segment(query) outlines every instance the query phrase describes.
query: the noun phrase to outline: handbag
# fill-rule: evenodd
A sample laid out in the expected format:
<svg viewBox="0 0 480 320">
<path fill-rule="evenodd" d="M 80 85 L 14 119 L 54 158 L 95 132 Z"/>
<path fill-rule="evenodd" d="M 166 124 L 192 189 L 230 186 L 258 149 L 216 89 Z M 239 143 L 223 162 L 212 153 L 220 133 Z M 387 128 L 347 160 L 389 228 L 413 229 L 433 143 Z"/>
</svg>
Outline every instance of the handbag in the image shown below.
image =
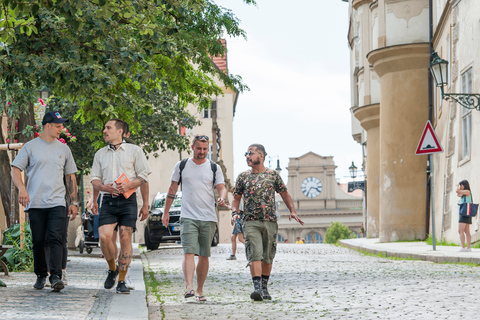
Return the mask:
<svg viewBox="0 0 480 320">
<path fill-rule="evenodd" d="M 462 216 L 471 217 L 475 217 L 477 213 L 479 204 L 469 203 L 464 202 L 460 204 L 459 203 L 460 208 L 459 210 L 459 214 Z M 472 203 L 473 201 L 473 196 L 472 198 Z M 465 202 L 465 198 L 463 198 L 464 200 Z"/>
</svg>

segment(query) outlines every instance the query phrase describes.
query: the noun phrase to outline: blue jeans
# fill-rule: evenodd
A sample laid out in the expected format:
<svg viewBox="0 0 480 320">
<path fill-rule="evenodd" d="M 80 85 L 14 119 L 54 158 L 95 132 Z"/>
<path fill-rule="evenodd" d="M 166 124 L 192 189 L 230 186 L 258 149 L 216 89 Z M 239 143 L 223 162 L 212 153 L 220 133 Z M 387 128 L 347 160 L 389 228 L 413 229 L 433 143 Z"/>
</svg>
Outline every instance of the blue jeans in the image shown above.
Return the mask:
<svg viewBox="0 0 480 320">
<path fill-rule="evenodd" d="M 58 206 L 56 207 L 40 209 L 36 208 L 32 208 L 28 210 L 32 235 L 34 262 L 34 271 L 37 276 L 47 276 L 48 267 L 47 266 L 45 251 L 45 242 L 48 241 L 50 248 L 49 264 L 51 276 L 57 275 L 61 280 L 62 274 L 62 262 L 64 242 L 63 240 L 67 231 L 66 226 L 66 222 L 68 218 L 65 206 Z"/>
</svg>

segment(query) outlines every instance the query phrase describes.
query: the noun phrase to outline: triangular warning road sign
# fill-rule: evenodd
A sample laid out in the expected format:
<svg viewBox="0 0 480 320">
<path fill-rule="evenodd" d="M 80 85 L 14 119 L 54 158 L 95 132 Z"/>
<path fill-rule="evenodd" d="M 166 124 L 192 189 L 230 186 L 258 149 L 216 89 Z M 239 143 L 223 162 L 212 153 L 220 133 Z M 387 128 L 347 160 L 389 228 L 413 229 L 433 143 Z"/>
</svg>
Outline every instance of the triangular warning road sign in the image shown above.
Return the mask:
<svg viewBox="0 0 480 320">
<path fill-rule="evenodd" d="M 443 152 L 443 149 L 439 142 L 438 138 L 432 126 L 430 121 L 427 121 L 426 125 L 424 129 L 419 143 L 416 150 L 416 155 L 422 155 L 426 154 L 439 153 Z"/>
</svg>

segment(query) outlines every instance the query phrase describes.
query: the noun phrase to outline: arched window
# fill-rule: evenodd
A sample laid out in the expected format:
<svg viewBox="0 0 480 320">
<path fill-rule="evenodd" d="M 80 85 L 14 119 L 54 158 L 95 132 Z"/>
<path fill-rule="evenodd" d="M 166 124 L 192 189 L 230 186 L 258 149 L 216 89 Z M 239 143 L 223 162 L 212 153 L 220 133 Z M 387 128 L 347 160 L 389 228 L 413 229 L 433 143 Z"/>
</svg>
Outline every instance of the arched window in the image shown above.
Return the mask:
<svg viewBox="0 0 480 320">
<path fill-rule="evenodd" d="M 277 236 L 277 242 L 285 242 L 285 240 L 283 236 L 279 234 Z"/>
<path fill-rule="evenodd" d="M 305 243 L 323 243 L 323 239 L 321 235 L 315 232 L 311 232 L 305 236 Z"/>
</svg>

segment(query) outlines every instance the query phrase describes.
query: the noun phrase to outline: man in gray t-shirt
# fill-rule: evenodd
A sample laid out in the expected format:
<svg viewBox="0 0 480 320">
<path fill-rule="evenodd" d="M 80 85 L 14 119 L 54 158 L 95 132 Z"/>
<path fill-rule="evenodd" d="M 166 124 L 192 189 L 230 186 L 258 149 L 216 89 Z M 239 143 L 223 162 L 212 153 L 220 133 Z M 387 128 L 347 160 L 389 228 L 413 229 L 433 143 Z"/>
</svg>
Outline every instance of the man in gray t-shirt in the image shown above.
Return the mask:
<svg viewBox="0 0 480 320">
<path fill-rule="evenodd" d="M 193 158 L 187 160 L 180 176 L 180 161 L 176 164 L 171 180 L 171 185 L 169 189 L 162 218 L 163 225 L 168 228 L 169 218 L 169 210 L 174 200 L 180 181 L 182 185 L 181 234 L 181 240 L 184 251 L 183 271 L 186 283 L 185 298 L 196 296 L 197 301 L 207 301 L 203 295 L 203 286 L 208 272 L 211 243 L 215 232 L 217 220 L 215 206 L 214 187 L 216 187 L 220 196 L 218 200 L 219 206 L 225 206 L 225 200 L 227 193 L 224 183 L 224 178 L 221 169 L 217 164 L 213 164 L 206 158 L 209 148 L 209 137 L 204 135 L 195 135 L 192 147 L 194 153 Z M 197 275 L 197 290 L 193 291 L 193 278 L 196 269 Z M 197 268 L 195 269 L 194 255 L 199 255 Z M 215 179 L 212 175 L 215 171 Z"/>
<path fill-rule="evenodd" d="M 34 271 L 37 277 L 34 289 L 44 289 L 47 274 L 47 266 L 44 247 L 46 239 L 50 246 L 49 264 L 50 268 L 50 281 L 52 290 L 57 292 L 63 289 L 62 274 L 63 238 L 66 231 L 67 214 L 66 205 L 66 191 L 64 183 L 64 176 L 70 193 L 71 204 L 67 210 L 71 220 L 75 219 L 78 209 L 76 176 L 77 169 L 69 147 L 58 140 L 64 124 L 68 119 L 62 118 L 58 112 L 53 111 L 45 114 L 42 122 L 43 130 L 41 137 L 33 139 L 24 145 L 13 162 L 11 171 L 13 182 L 19 190 L 19 201 L 29 213 L 30 225 L 32 236 L 34 260 Z M 25 169 L 28 179 L 27 185 L 25 188 L 21 174 Z"/>
</svg>

